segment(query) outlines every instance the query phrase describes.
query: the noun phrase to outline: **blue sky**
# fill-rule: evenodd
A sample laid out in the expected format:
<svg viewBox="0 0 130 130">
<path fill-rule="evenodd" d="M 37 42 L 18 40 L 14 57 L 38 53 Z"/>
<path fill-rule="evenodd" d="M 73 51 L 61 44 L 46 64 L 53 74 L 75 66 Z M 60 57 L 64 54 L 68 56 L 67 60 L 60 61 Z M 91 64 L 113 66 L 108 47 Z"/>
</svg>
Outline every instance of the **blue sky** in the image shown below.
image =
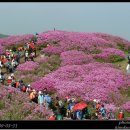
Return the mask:
<svg viewBox="0 0 130 130">
<path fill-rule="evenodd" d="M 38 33 L 50 30 L 53 30 L 54 27 L 58 30 L 74 31 L 85 32 L 101 32 L 110 34 L 120 36 L 126 39 L 130 40 L 130 3 L 122 3 L 124 2 L 118 3 L 114 3 L 106 2 L 108 3 L 94 2 L 81 2 L 76 3 L 76 2 L 69 3 L 65 2 L 63 3 L 57 2 L 53 3 L 49 2 L 33 2 L 28 3 L 20 2 L 22 3 L 15 2 L 17 3 L 11 2 L 13 3 L 0 3 L 0 33 L 12 35 L 18 35 L 31 33 L 34 34 L 38 31 Z"/>
</svg>

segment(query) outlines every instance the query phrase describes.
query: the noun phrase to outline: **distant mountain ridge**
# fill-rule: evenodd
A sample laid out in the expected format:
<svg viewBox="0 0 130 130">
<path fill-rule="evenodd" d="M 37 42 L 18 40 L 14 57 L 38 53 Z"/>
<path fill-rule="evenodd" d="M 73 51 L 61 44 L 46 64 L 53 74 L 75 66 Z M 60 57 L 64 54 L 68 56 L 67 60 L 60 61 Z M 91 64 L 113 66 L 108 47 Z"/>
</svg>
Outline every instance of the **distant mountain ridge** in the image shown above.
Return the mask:
<svg viewBox="0 0 130 130">
<path fill-rule="evenodd" d="M 4 38 L 9 36 L 10 35 L 0 34 L 0 38 Z"/>
</svg>

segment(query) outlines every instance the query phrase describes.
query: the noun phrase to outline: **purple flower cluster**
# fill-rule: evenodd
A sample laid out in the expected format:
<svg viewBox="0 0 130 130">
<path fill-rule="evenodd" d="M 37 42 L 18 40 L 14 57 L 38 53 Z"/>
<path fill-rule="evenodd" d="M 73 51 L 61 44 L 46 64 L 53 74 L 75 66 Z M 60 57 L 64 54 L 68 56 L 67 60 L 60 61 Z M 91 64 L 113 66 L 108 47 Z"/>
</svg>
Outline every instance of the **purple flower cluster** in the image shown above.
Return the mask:
<svg viewBox="0 0 130 130">
<path fill-rule="evenodd" d="M 28 61 L 22 64 L 18 65 L 17 70 L 20 71 L 31 71 L 39 67 L 39 64 L 36 62 L 30 61 Z"/>
<path fill-rule="evenodd" d="M 42 90 L 43 88 L 47 88 L 49 92 L 50 91 L 54 90 L 54 84 L 55 86 L 54 81 L 46 79 L 45 77 L 44 79 L 42 78 L 38 80 L 34 82 L 33 82 L 31 86 L 33 87 L 31 88 L 35 88 L 37 90 Z"/>
<path fill-rule="evenodd" d="M 129 101 L 125 103 L 122 107 L 125 111 L 130 112 L 130 101 Z"/>
<path fill-rule="evenodd" d="M 48 119 L 53 113 L 51 110 L 47 109 L 43 106 L 39 106 L 35 107 L 35 109 L 33 110 L 34 114 L 39 115 L 41 115 L 39 116 L 45 119 Z"/>
<path fill-rule="evenodd" d="M 91 55 L 86 55 L 84 52 L 75 50 L 70 50 L 72 51 L 68 51 L 61 53 L 60 57 L 62 62 L 61 61 L 61 66 L 70 65 L 80 65 L 89 63 L 93 61 L 93 59 Z"/>
<path fill-rule="evenodd" d="M 2 86 L 1 88 L 0 86 L 0 105 L 1 103 L 0 118 L 2 120 L 18 120 L 18 119 L 23 120 L 27 120 L 29 119 L 31 120 L 40 119 L 44 120 L 48 119 L 51 114 L 52 116 L 52 111 L 48 109 L 44 109 L 46 108 L 42 106 L 37 105 L 39 104 L 34 103 L 30 103 L 30 101 L 27 93 L 24 93 L 17 89 L 12 87 L 6 87 L 6 88 Z M 17 118 L 17 116 L 19 116 L 18 117 L 20 118 Z"/>
<path fill-rule="evenodd" d="M 118 49 L 112 48 L 105 48 L 107 49 L 102 49 L 102 53 L 98 54 L 95 55 L 94 58 L 106 60 L 104 61 L 111 61 L 112 56 L 117 56 L 121 58 L 121 59 L 125 59 L 125 56 L 124 52 Z"/>
<path fill-rule="evenodd" d="M 17 44 L 21 44 L 29 41 L 35 36 L 32 34 L 24 34 L 26 35 L 16 36 L 8 36 L 10 37 L 0 39 L 0 44 L 3 46 L 7 46 Z"/>
<path fill-rule="evenodd" d="M 118 106 L 117 108 L 114 104 L 104 104 L 105 109 L 106 107 L 107 112 L 111 112 L 109 111 L 112 110 L 112 112 L 116 112 L 118 110 Z"/>
<path fill-rule="evenodd" d="M 108 42 L 113 44 L 117 46 L 119 43 L 125 45 L 126 48 L 129 48 L 130 46 L 130 41 L 129 41 L 118 36 L 114 36 L 109 34 L 101 33 L 94 33 L 95 35 L 96 36 L 103 39 L 108 41 Z"/>
<path fill-rule="evenodd" d="M 52 43 L 53 46 L 48 47 L 43 50 L 44 52 L 52 54 L 59 54 L 65 51 L 78 49 L 79 50 L 84 51 L 89 53 L 96 49 L 94 48 L 105 47 L 112 47 L 117 48 L 117 45 L 118 43 L 126 45 L 127 47 L 130 46 L 130 42 L 122 38 L 110 35 L 99 33 L 82 33 L 76 32 L 58 31 L 49 31 L 47 32 L 46 32 L 39 34 L 38 40 L 38 44 L 45 44 L 46 42 L 53 43 L 54 41 L 58 43 L 58 46 L 54 46 Z"/>
<path fill-rule="evenodd" d="M 69 66 L 69 65 L 59 68 L 59 69 L 52 73 L 50 73 L 40 80 L 33 83 L 32 85 L 33 85 L 35 89 L 41 89 L 45 87 L 53 89 L 56 89 L 58 95 L 62 97 L 69 95 L 76 96 L 74 97 L 79 97 L 84 100 L 86 101 L 90 101 L 96 98 L 97 100 L 97 98 L 103 101 L 107 101 L 110 102 L 111 100 L 108 101 L 109 94 L 112 92 L 119 92 L 119 89 L 128 87 L 129 83 L 130 83 L 128 77 L 121 72 L 122 71 L 115 68 L 115 67 L 110 64 L 90 63 L 91 64 L 79 65 L 73 65 Z M 46 81 L 46 85 L 45 83 Z"/>
</svg>

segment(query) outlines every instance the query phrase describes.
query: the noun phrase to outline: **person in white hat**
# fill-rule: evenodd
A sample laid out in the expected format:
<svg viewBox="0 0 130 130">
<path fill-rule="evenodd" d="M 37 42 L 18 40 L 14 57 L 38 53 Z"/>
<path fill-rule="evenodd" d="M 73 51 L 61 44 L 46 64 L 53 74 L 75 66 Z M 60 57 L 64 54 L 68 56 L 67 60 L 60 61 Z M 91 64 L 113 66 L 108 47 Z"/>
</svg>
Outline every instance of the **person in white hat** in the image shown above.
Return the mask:
<svg viewBox="0 0 130 130">
<path fill-rule="evenodd" d="M 15 70 L 16 64 L 14 59 L 13 58 L 11 62 L 12 72 L 16 71 Z"/>
<path fill-rule="evenodd" d="M 28 61 L 29 55 L 28 51 L 26 49 L 25 54 L 25 62 Z"/>
<path fill-rule="evenodd" d="M 29 83 L 28 87 L 32 86 L 30 85 Z"/>
<path fill-rule="evenodd" d="M 93 101 L 93 108 L 96 109 L 96 105 L 97 101 L 95 98 Z"/>
<path fill-rule="evenodd" d="M 11 76 L 9 76 L 7 82 L 8 85 L 11 86 L 12 80 Z"/>
<path fill-rule="evenodd" d="M 0 74 L 2 70 L 2 62 L 0 60 Z"/>
<path fill-rule="evenodd" d="M 14 77 L 14 73 L 13 74 L 12 72 L 11 77 Z"/>
<path fill-rule="evenodd" d="M 31 91 L 36 92 L 36 90 L 34 89 Z"/>
<path fill-rule="evenodd" d="M 13 72 L 11 75 L 11 77 L 13 81 L 14 83 L 15 81 L 15 77 Z"/>
<path fill-rule="evenodd" d="M 26 89 L 26 93 L 30 93 L 31 91 L 30 85 L 31 86 L 32 85 L 28 84 Z"/>
<path fill-rule="evenodd" d="M 39 90 L 38 95 L 39 93 L 38 98 L 38 103 L 39 105 L 43 105 L 44 99 L 44 97 L 41 90 L 40 92 Z"/>
<path fill-rule="evenodd" d="M 128 64 L 126 68 L 128 74 L 130 74 L 130 65 L 128 61 Z"/>
</svg>

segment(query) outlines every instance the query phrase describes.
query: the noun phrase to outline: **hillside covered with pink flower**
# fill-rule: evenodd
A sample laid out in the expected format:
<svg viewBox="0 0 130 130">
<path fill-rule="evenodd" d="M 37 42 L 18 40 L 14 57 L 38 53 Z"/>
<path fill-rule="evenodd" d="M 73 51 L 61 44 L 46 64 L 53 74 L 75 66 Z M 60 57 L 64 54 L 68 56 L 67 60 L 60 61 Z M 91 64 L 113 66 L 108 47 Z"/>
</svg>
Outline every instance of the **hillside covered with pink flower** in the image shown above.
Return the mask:
<svg viewBox="0 0 130 130">
<path fill-rule="evenodd" d="M 69 96 L 85 102 L 90 103 L 95 99 L 105 102 L 105 106 L 109 112 L 111 108 L 114 112 L 118 112 L 118 108 L 125 110 L 129 116 L 130 114 L 130 75 L 125 72 L 118 64 L 125 63 L 125 67 L 127 65 L 126 56 L 130 47 L 130 41 L 127 40 L 120 37 L 102 33 L 70 32 L 57 30 L 55 31 L 49 31 L 38 34 L 38 40 L 36 45 L 38 54 L 37 53 L 37 58 L 33 61 L 28 61 L 24 63 L 23 62 L 17 67 L 15 75 L 20 79 L 22 78 L 24 81 L 31 84 L 32 88 L 38 91 L 42 90 L 45 88 L 54 95 L 58 95 L 62 99 L 69 95 Z M 4 53 L 5 50 L 9 47 L 15 47 L 23 45 L 30 40 L 34 38 L 34 35 L 30 34 L 19 36 L 12 36 L 5 38 L 0 38 L 0 54 Z M 28 107 L 29 114 L 24 113 L 27 116 L 20 118 L 25 120 L 33 118 L 31 114 L 34 113 L 34 119 L 45 119 L 50 115 L 51 111 L 49 109 L 48 111 L 40 108 L 35 105 L 32 106 L 27 99 L 24 99 L 28 102 L 24 104 L 21 99 L 21 103 L 25 105 L 21 108 Z M 7 105 L 11 105 L 5 97 L 8 92 L 2 88 L 4 86 L 1 86 L 0 98 L 7 102 L 4 108 L 0 113 L 4 116 L 6 112 Z M 14 93 L 21 93 L 14 88 L 12 97 L 15 99 Z M 39 111 L 43 116 L 42 118 L 39 116 L 38 118 L 36 115 Z M 18 95 L 27 97 L 27 94 L 22 94 Z M 42 58 L 41 53 L 46 54 Z M 11 106 L 8 110 L 11 111 Z M 0 103 L 4 103 L 1 100 Z M 16 100 L 16 105 L 18 105 Z M 12 105 L 13 108 L 15 105 Z M 19 110 L 22 112 L 22 109 Z"/>
</svg>

